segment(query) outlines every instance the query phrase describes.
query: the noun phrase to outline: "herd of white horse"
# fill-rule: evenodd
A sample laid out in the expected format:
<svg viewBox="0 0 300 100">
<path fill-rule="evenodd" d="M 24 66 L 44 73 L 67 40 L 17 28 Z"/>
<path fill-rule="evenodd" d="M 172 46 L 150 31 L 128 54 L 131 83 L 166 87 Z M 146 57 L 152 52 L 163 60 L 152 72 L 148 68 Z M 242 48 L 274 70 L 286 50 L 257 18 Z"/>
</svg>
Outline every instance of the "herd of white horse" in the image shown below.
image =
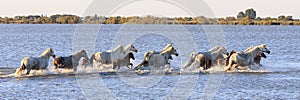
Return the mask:
<svg viewBox="0 0 300 100">
<path fill-rule="evenodd" d="M 111 65 L 111 69 L 118 69 L 124 65 L 130 69 L 141 70 L 142 67 L 148 66 L 152 69 L 158 69 L 165 68 L 170 65 L 170 61 L 173 60 L 172 55 L 178 56 L 179 55 L 175 49 L 172 44 L 168 44 L 165 48 L 160 51 L 150 51 L 145 53 L 143 61 L 138 65 L 134 67 L 130 60 L 136 60 L 133 53 L 137 53 L 139 51 L 131 44 L 129 44 L 124 47 L 122 45 L 118 45 L 115 49 L 104 52 L 97 52 L 93 54 L 89 58 L 85 50 L 81 50 L 67 57 L 55 57 L 54 51 L 50 48 L 46 49 L 39 57 L 26 57 L 22 59 L 20 67 L 16 70 L 16 74 L 23 74 L 23 71 L 26 71 L 27 76 L 31 70 L 42 70 L 47 69 L 50 57 L 53 57 L 54 59 L 52 63 L 56 68 L 73 69 L 76 71 L 79 64 L 80 59 L 82 58 L 82 65 L 85 66 L 92 66 L 92 67 L 96 64 L 101 67 L 103 65 Z M 261 44 L 261 45 L 249 47 L 244 51 L 238 52 L 232 51 L 228 53 L 225 47 L 215 47 L 205 52 L 193 52 L 189 54 L 189 59 L 182 68 L 184 69 L 191 68 L 202 68 L 204 71 L 212 67 L 210 66 L 216 66 L 220 67 L 225 66 L 223 71 L 230 71 L 234 69 L 248 69 L 252 67 L 250 66 L 260 65 L 261 57 L 267 58 L 264 53 L 271 53 L 267 48 L 266 44 Z"/>
</svg>

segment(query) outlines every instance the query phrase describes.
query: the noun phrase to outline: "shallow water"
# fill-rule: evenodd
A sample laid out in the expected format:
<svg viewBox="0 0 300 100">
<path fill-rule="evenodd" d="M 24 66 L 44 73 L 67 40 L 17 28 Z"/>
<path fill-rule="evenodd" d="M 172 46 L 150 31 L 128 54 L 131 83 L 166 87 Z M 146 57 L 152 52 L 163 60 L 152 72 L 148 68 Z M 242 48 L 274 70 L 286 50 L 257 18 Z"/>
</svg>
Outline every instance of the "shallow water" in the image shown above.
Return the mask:
<svg viewBox="0 0 300 100">
<path fill-rule="evenodd" d="M 200 99 L 300 99 L 300 58 L 298 57 L 300 53 L 300 27 L 298 26 L 206 26 L 188 25 L 185 26 L 175 25 L 75 25 L 0 25 L 0 57 L 0 76 L 12 75 L 19 65 L 22 58 L 26 56 L 39 56 L 46 48 L 50 47 L 54 49 L 56 55 L 67 56 L 79 49 L 86 49 L 89 55 L 96 51 L 105 51 L 111 49 L 117 44 L 127 44 L 132 42 L 139 52 L 135 54 L 136 59 L 132 62 L 136 65 L 142 61 L 143 53 L 150 50 L 160 50 L 168 43 L 174 43 L 175 47 L 180 55 L 171 62 L 171 68 L 176 69 L 173 73 L 163 73 L 157 75 L 153 72 L 149 74 L 138 75 L 123 68 L 118 73 L 110 73 L 95 71 L 95 69 L 84 69 L 76 75 L 69 73 L 56 73 L 52 70 L 49 62 L 49 70 L 42 74 L 25 77 L 0 77 L 0 98 L 15 99 L 103 99 L 117 98 L 120 99 L 161 99 L 165 98 Z M 243 51 L 247 47 L 265 43 L 271 51 L 267 59 L 262 59 L 263 69 L 254 71 L 227 73 L 220 72 L 212 74 L 204 73 L 179 74 L 178 70 L 187 60 L 186 55 L 191 51 L 205 51 L 212 47 L 216 38 L 208 40 L 207 36 L 222 37 L 223 35 L 225 41 L 214 43 L 226 46 L 227 50 Z M 130 38 L 137 34 L 142 34 L 137 38 Z M 222 31 L 214 29 L 219 27 Z M 210 35 L 215 33 L 220 35 Z M 206 36 L 205 32 L 210 33 Z M 187 33 L 190 35 L 182 35 Z M 186 49 L 180 49 L 181 47 Z"/>
</svg>

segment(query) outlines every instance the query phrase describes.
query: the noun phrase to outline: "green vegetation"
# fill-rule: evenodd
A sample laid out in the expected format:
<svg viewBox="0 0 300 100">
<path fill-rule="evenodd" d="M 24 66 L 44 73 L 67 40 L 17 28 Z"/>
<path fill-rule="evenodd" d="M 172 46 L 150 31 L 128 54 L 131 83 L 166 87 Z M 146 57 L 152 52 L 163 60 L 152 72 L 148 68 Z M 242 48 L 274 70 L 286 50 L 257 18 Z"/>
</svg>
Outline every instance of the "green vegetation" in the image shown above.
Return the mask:
<svg viewBox="0 0 300 100">
<path fill-rule="evenodd" d="M 90 16 L 80 17 L 76 15 L 68 15 L 66 14 L 62 15 L 56 14 L 58 15 L 51 15 L 50 17 L 41 15 L 17 16 L 13 18 L 6 17 L 2 18 L 0 16 L 0 24 L 188 24 L 211 25 L 215 24 L 228 25 L 300 25 L 300 21 L 299 19 L 295 19 L 294 20 L 292 16 L 286 16 L 282 15 L 277 18 L 273 18 L 269 17 L 265 18 L 257 17 L 256 12 L 255 10 L 251 8 L 237 14 L 237 17 L 215 18 L 208 18 L 203 16 L 193 17 L 176 17 L 172 18 L 168 17 L 161 17 L 147 16 L 143 17 L 135 16 L 127 17 L 115 16 L 111 17 L 101 16 L 96 15 Z"/>
</svg>

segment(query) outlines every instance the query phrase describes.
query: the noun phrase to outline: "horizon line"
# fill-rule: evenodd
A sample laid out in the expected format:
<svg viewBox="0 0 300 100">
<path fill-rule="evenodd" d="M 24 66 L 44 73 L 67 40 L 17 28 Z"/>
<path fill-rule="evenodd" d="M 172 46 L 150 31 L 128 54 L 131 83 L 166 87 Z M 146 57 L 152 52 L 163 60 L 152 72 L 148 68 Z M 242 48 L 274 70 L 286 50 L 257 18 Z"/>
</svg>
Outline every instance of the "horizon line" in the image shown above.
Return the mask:
<svg viewBox="0 0 300 100">
<path fill-rule="evenodd" d="M 53 15 L 73 15 L 81 17 L 93 16 L 97 15 L 98 17 L 102 16 L 100 17 L 119 17 L 117 16 L 124 17 L 148 17 L 146 16 L 158 17 L 162 18 L 165 17 L 169 18 L 184 17 L 198 17 L 213 18 L 222 18 L 233 17 L 237 18 L 237 14 L 236 16 L 225 16 L 221 17 L 223 16 L 215 17 L 208 17 L 203 15 L 191 16 L 163 16 L 147 15 L 141 15 L 143 16 L 139 15 L 110 15 L 112 16 L 98 15 L 97 14 L 91 15 L 81 16 L 77 14 L 65 13 L 58 13 L 54 14 L 31 14 L 23 15 L 7 16 L 0 16 L 0 18 L 6 18 L 4 17 L 13 18 L 17 16 L 45 16 L 49 17 Z M 264 17 L 258 16 L 256 18 L 260 17 L 261 18 L 265 18 L 269 17 L 272 18 L 278 18 L 280 16 L 292 16 L 294 20 L 295 19 L 300 19 L 300 18 L 295 17 L 291 15 L 285 15 L 281 14 L 283 15 L 273 16 L 268 16 Z"/>
</svg>

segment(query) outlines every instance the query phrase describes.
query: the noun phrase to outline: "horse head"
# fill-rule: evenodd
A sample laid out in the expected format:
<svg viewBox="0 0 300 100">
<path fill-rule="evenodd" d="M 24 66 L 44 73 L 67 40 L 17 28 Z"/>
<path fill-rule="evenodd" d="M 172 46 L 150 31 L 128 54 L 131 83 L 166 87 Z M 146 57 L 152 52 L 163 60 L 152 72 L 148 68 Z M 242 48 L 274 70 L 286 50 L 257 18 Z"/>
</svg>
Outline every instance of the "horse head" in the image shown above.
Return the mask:
<svg viewBox="0 0 300 100">
<path fill-rule="evenodd" d="M 229 54 L 226 49 L 226 48 L 222 46 L 223 47 L 218 47 L 220 48 L 216 51 L 215 52 L 222 55 L 225 59 L 226 58 L 230 55 Z"/>
<path fill-rule="evenodd" d="M 53 50 L 50 48 L 48 48 L 50 52 L 50 57 L 51 55 L 54 59 L 56 55 L 55 55 Z"/>
<path fill-rule="evenodd" d="M 134 47 L 132 43 L 129 44 L 123 49 L 126 50 L 134 52 L 138 52 L 138 50 Z"/>
<path fill-rule="evenodd" d="M 172 45 L 173 44 L 167 44 L 167 45 L 160 53 L 160 54 L 169 53 L 172 55 L 172 54 L 176 56 L 178 56 L 179 55 L 176 50 Z"/>
<path fill-rule="evenodd" d="M 267 53 L 270 54 L 270 52 L 267 48 L 267 45 L 265 44 L 260 44 L 262 45 L 257 46 L 262 49 L 262 51 Z"/>
<path fill-rule="evenodd" d="M 41 56 L 45 56 L 50 57 L 52 56 L 54 59 L 55 57 L 54 51 L 50 48 L 47 48 L 42 54 Z"/>
<path fill-rule="evenodd" d="M 81 56 L 88 60 L 89 60 L 88 56 L 85 50 L 80 50 L 81 54 Z"/>
<path fill-rule="evenodd" d="M 172 47 L 171 52 L 171 54 L 175 54 L 173 55 L 178 56 L 179 55 L 177 51 L 176 51 L 174 47 Z"/>
</svg>

